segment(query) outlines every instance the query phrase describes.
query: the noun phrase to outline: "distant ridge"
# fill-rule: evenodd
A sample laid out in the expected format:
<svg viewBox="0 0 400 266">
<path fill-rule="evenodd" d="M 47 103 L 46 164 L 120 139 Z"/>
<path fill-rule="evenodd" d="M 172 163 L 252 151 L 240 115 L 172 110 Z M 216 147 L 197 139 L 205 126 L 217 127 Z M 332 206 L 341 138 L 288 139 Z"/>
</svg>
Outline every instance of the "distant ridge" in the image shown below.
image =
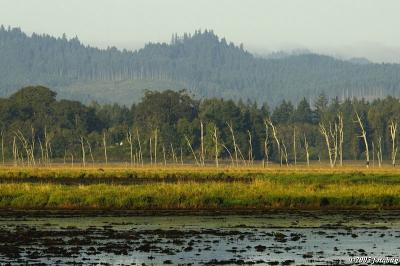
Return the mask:
<svg viewBox="0 0 400 266">
<path fill-rule="evenodd" d="M 65 36 L 58 38 L 33 33 L 30 37 L 18 28 L 7 28 L 0 26 L 0 96 L 7 96 L 24 86 L 40 84 L 54 88 L 61 97 L 88 102 L 95 100 L 101 102 L 116 102 L 128 105 L 139 100 L 145 89 L 158 90 L 171 89 L 178 90 L 186 88 L 198 97 L 218 97 L 256 101 L 260 103 L 267 102 L 271 105 L 276 105 L 284 99 L 295 103 L 304 97 L 312 100 L 323 91 L 328 97 L 363 97 L 371 99 L 388 95 L 400 96 L 400 64 L 377 64 L 361 58 L 356 58 L 346 61 L 312 53 L 290 54 L 286 56 L 280 54 L 266 58 L 256 57 L 244 49 L 243 45 L 236 45 L 218 37 L 213 31 L 198 31 L 180 36 L 173 34 L 170 43 L 147 43 L 144 48 L 135 51 L 119 50 L 114 47 L 100 49 L 83 45 L 77 37 L 69 39 Z"/>
</svg>

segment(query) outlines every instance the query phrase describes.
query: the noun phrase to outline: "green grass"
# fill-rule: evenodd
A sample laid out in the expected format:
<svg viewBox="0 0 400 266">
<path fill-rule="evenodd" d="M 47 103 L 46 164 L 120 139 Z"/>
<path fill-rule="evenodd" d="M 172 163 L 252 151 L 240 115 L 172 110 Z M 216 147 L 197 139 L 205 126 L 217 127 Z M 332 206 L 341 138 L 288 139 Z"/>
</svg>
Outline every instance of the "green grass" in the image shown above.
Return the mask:
<svg viewBox="0 0 400 266">
<path fill-rule="evenodd" d="M 0 208 L 15 209 L 125 209 L 130 210 L 153 209 L 180 209 L 184 210 L 215 209 L 332 209 L 400 209 L 400 171 L 392 168 L 372 169 L 360 169 L 352 167 L 331 169 L 326 167 L 318 168 L 287 168 L 227 167 L 223 168 L 186 166 L 125 168 L 120 165 L 111 167 L 71 168 L 60 166 L 49 168 L 28 168 L 6 167 L 0 168 Z M 124 179 L 126 184 L 121 185 L 114 181 Z M 67 185 L 63 184 L 67 179 L 76 181 Z M 134 182 L 138 180 L 145 182 Z"/>
</svg>

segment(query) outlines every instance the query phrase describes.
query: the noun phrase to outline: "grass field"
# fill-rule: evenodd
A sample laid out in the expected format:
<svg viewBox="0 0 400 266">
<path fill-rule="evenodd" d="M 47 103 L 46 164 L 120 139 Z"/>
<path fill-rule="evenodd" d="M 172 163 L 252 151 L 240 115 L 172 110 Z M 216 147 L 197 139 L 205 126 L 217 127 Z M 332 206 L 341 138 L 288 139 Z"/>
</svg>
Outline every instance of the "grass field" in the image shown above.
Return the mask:
<svg viewBox="0 0 400 266">
<path fill-rule="evenodd" d="M 183 210 L 212 209 L 322 209 L 400 209 L 400 168 L 387 167 L 377 168 L 366 168 L 352 165 L 343 167 L 331 168 L 324 166 L 307 167 L 303 166 L 281 167 L 276 166 L 265 168 L 259 166 L 237 167 L 227 167 L 161 166 L 128 167 L 124 165 L 99 165 L 83 168 L 56 165 L 51 167 L 0 167 L 0 208 L 7 209 L 126 209 L 130 210 L 147 209 L 179 209 Z"/>
</svg>

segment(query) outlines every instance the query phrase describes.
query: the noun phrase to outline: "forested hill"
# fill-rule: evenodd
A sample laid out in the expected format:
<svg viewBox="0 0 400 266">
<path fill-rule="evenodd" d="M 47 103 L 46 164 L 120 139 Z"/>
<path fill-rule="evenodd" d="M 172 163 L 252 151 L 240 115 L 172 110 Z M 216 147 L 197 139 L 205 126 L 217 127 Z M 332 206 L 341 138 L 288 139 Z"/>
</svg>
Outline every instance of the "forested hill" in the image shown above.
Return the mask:
<svg viewBox="0 0 400 266">
<path fill-rule="evenodd" d="M 312 54 L 290 55 L 277 58 L 263 58 L 255 57 L 244 49 L 242 45 L 237 46 L 217 36 L 211 31 L 196 31 L 193 35 L 187 34 L 180 36 L 174 35 L 169 43 L 150 43 L 140 50 L 134 51 L 119 50 L 115 48 L 99 49 L 83 45 L 77 38 L 56 38 L 46 35 L 27 35 L 17 28 L 0 27 L 0 96 L 7 96 L 24 86 L 38 84 L 50 86 L 58 91 L 59 95 L 65 98 L 78 99 L 85 102 L 93 100 L 129 104 L 139 101 L 145 89 L 158 90 L 170 89 L 179 90 L 185 88 L 199 97 L 218 97 L 255 100 L 260 103 L 267 102 L 271 105 L 276 105 L 284 99 L 296 102 L 303 97 L 313 100 L 319 93 L 324 92 L 329 96 L 374 98 L 387 95 L 400 96 L 400 64 L 390 64 L 356 63 L 359 61 L 342 61 L 331 57 Z"/>
</svg>

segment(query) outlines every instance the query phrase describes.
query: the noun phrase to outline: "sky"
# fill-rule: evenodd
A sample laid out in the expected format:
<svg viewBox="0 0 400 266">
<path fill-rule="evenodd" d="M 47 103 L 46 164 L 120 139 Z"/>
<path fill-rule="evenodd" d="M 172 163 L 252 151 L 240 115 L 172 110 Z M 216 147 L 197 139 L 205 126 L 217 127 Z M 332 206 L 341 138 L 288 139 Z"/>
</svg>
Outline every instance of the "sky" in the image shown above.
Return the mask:
<svg viewBox="0 0 400 266">
<path fill-rule="evenodd" d="M 376 62 L 400 62 L 400 15 L 400 0 L 224 0 L 0 0 L 0 23 L 6 26 L 19 27 L 29 34 L 33 32 L 60 36 L 64 33 L 69 37 L 77 36 L 85 44 L 100 47 L 115 46 L 119 48 L 136 49 L 143 47 L 146 42 L 169 42 L 173 33 L 193 32 L 198 29 L 212 29 L 218 35 L 237 44 L 243 43 L 246 49 L 257 54 L 266 54 L 278 51 L 307 50 L 344 58 L 363 57 Z"/>
</svg>

